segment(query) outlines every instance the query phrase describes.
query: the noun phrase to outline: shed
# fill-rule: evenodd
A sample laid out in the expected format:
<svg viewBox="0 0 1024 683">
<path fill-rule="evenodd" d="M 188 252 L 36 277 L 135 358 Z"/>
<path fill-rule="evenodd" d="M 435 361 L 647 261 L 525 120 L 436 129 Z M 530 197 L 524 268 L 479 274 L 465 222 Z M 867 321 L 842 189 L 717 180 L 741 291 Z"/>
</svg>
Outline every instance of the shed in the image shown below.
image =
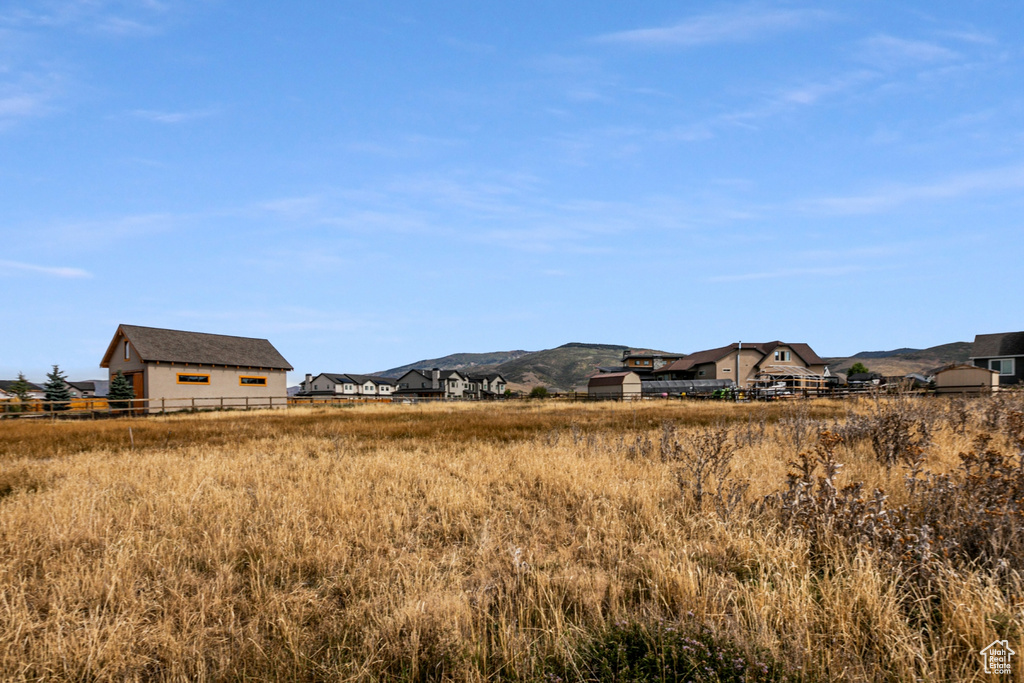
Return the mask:
<svg viewBox="0 0 1024 683">
<path fill-rule="evenodd" d="M 636 372 L 630 372 L 603 373 L 591 377 L 588 383 L 588 397 L 611 398 L 639 398 L 642 394 L 642 384 L 640 376 Z"/>
<path fill-rule="evenodd" d="M 941 369 L 935 373 L 935 393 L 989 393 L 999 388 L 999 372 L 969 364 L 954 364 Z"/>
</svg>

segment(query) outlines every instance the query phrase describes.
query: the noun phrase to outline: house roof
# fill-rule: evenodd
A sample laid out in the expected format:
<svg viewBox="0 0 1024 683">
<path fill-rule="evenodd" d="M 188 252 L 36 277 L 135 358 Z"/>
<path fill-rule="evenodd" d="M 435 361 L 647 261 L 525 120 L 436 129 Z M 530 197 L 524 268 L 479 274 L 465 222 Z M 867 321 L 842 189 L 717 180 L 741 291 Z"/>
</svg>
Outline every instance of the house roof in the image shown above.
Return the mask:
<svg viewBox="0 0 1024 683">
<path fill-rule="evenodd" d="M 970 358 L 986 358 L 1002 356 L 1019 356 L 1024 355 L 1024 332 L 1010 332 L 1004 333 L 976 335 Z"/>
<path fill-rule="evenodd" d="M 121 324 L 117 332 L 126 336 L 142 362 L 161 362 L 206 365 L 217 365 L 292 370 L 291 366 L 268 340 L 224 335 L 156 328 Z M 107 367 L 115 351 L 116 333 L 101 363 L 101 367 Z"/>
<path fill-rule="evenodd" d="M 10 387 L 12 385 L 16 384 L 18 380 L 0 380 L 0 390 L 7 391 Z M 39 386 L 31 382 L 26 382 L 30 391 L 43 391 L 42 387 Z"/>
<path fill-rule="evenodd" d="M 695 352 L 655 371 L 656 374 L 685 371 L 689 370 L 698 365 L 717 362 L 739 348 L 739 343 L 733 343 L 726 346 Z M 760 343 L 743 343 L 743 350 L 754 349 L 761 353 L 763 357 L 767 357 L 778 347 L 786 347 L 793 351 L 806 365 L 822 365 L 826 363 L 805 343 L 785 343 L 777 340 L 772 342 Z"/>
<path fill-rule="evenodd" d="M 394 386 L 397 384 L 397 380 L 378 376 L 353 374 L 349 373 L 346 376 L 352 379 L 355 383 L 362 384 L 369 382 L 379 385 L 387 385 Z"/>
<path fill-rule="evenodd" d="M 639 376 L 632 372 L 620 372 L 616 373 L 604 373 L 596 375 L 590 378 L 588 386 L 614 386 L 623 384 L 627 377 L 633 376 L 639 379 Z"/>
<path fill-rule="evenodd" d="M 497 373 L 481 374 L 480 376 L 476 374 L 472 375 L 468 375 L 468 379 L 476 381 L 483 379 L 485 379 L 489 381 L 493 381 L 497 379 L 500 379 L 504 381 L 504 377 Z"/>
<path fill-rule="evenodd" d="M 938 369 L 933 374 L 937 376 L 948 371 L 962 369 L 968 369 L 985 372 L 993 374 L 998 374 L 997 371 L 977 366 L 967 363 L 954 363 Z"/>
<path fill-rule="evenodd" d="M 96 388 L 95 383 L 91 381 L 75 381 L 77 382 L 68 381 L 67 384 L 81 391 L 95 392 Z"/>
</svg>

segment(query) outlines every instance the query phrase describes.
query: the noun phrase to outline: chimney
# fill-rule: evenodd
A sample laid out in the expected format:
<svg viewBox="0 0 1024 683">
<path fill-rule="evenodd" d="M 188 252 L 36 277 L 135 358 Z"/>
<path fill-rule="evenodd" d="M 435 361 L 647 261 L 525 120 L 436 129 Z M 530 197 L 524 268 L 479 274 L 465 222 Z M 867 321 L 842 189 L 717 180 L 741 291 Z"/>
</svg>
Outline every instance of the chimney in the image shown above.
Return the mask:
<svg viewBox="0 0 1024 683">
<path fill-rule="evenodd" d="M 303 388 L 304 391 L 311 391 L 312 385 L 312 375 L 308 373 L 305 376 L 305 380 Z"/>
<path fill-rule="evenodd" d="M 440 369 L 434 368 L 431 372 L 431 389 L 440 389 Z"/>
</svg>

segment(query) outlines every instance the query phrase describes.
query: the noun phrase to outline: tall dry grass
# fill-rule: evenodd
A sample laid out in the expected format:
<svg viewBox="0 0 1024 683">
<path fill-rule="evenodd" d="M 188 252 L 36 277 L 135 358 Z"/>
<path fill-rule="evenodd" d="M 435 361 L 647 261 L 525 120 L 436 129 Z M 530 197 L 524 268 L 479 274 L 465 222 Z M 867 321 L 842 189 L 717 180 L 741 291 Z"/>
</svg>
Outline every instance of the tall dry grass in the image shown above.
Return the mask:
<svg viewBox="0 0 1024 683">
<path fill-rule="evenodd" d="M 849 434 L 835 454 L 844 464 L 835 482 L 884 489 L 892 506 L 914 505 L 903 464 L 880 462 L 869 433 L 883 405 L 822 403 L 743 405 L 662 403 L 582 405 L 537 402 L 504 405 L 366 406 L 52 424 L 0 423 L 0 678 L 7 680 L 552 680 L 601 676 L 600 646 L 638 624 L 657 649 L 667 628 L 728 644 L 757 664 L 733 680 L 983 680 L 979 650 L 998 637 L 1021 647 L 1021 582 L 1015 566 L 951 555 L 923 581 L 915 563 L 828 529 L 816 538 L 787 522 L 777 500 L 799 451 L 813 451 L 823 430 Z M 906 403 L 897 408 L 927 425 L 924 469 L 953 475 L 981 432 L 1006 453 L 1017 447 L 1007 418 L 1018 406 L 1002 401 Z M 696 434 L 727 428 L 733 459 L 706 482 L 708 494 L 698 506 L 686 467 Z M 716 475 L 742 487 L 742 502 L 724 511 L 715 505 Z M 722 671 L 679 671 L 696 680 L 726 680 Z M 680 445 L 678 457 L 665 455 L 669 440 Z"/>
</svg>

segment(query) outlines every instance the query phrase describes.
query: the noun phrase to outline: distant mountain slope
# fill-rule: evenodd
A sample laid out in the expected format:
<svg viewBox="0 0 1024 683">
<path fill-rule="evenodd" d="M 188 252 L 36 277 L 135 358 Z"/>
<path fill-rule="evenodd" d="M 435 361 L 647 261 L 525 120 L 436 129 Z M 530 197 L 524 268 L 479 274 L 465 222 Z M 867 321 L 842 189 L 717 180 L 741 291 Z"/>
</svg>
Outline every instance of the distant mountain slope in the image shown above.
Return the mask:
<svg viewBox="0 0 1024 683">
<path fill-rule="evenodd" d="M 556 348 L 531 353 L 499 365 L 494 368 L 510 383 L 512 389 L 527 389 L 533 386 L 542 385 L 556 391 L 570 391 L 587 386 L 587 378 L 596 372 L 598 366 L 615 366 L 621 364 L 623 351 L 631 347 L 616 345 L 569 343 Z"/>
<path fill-rule="evenodd" d="M 856 362 L 862 362 L 871 372 L 878 372 L 884 375 L 903 375 L 913 372 L 921 372 L 952 363 L 963 363 L 968 361 L 972 346 L 971 342 L 954 342 L 924 349 L 903 348 L 889 351 L 861 352 L 850 357 L 826 359 L 831 372 L 844 372 Z"/>
<path fill-rule="evenodd" d="M 523 350 L 483 353 L 459 353 L 432 359 L 426 359 L 380 372 L 374 373 L 380 376 L 392 378 L 397 378 L 412 369 L 429 369 L 433 368 L 450 369 L 465 371 L 476 371 L 482 367 L 491 368 L 506 362 L 514 360 L 531 353 Z"/>
<path fill-rule="evenodd" d="M 595 373 L 598 366 L 615 366 L 621 364 L 622 352 L 630 347 L 619 345 L 569 343 L 556 348 L 533 352 L 519 350 L 515 351 L 471 354 L 456 354 L 434 359 L 427 359 L 376 373 L 381 376 L 397 378 L 409 370 L 431 368 L 452 369 L 476 373 L 500 372 L 513 390 L 528 389 L 537 385 L 543 385 L 554 391 L 569 391 L 585 385 L 589 376 Z"/>
</svg>

